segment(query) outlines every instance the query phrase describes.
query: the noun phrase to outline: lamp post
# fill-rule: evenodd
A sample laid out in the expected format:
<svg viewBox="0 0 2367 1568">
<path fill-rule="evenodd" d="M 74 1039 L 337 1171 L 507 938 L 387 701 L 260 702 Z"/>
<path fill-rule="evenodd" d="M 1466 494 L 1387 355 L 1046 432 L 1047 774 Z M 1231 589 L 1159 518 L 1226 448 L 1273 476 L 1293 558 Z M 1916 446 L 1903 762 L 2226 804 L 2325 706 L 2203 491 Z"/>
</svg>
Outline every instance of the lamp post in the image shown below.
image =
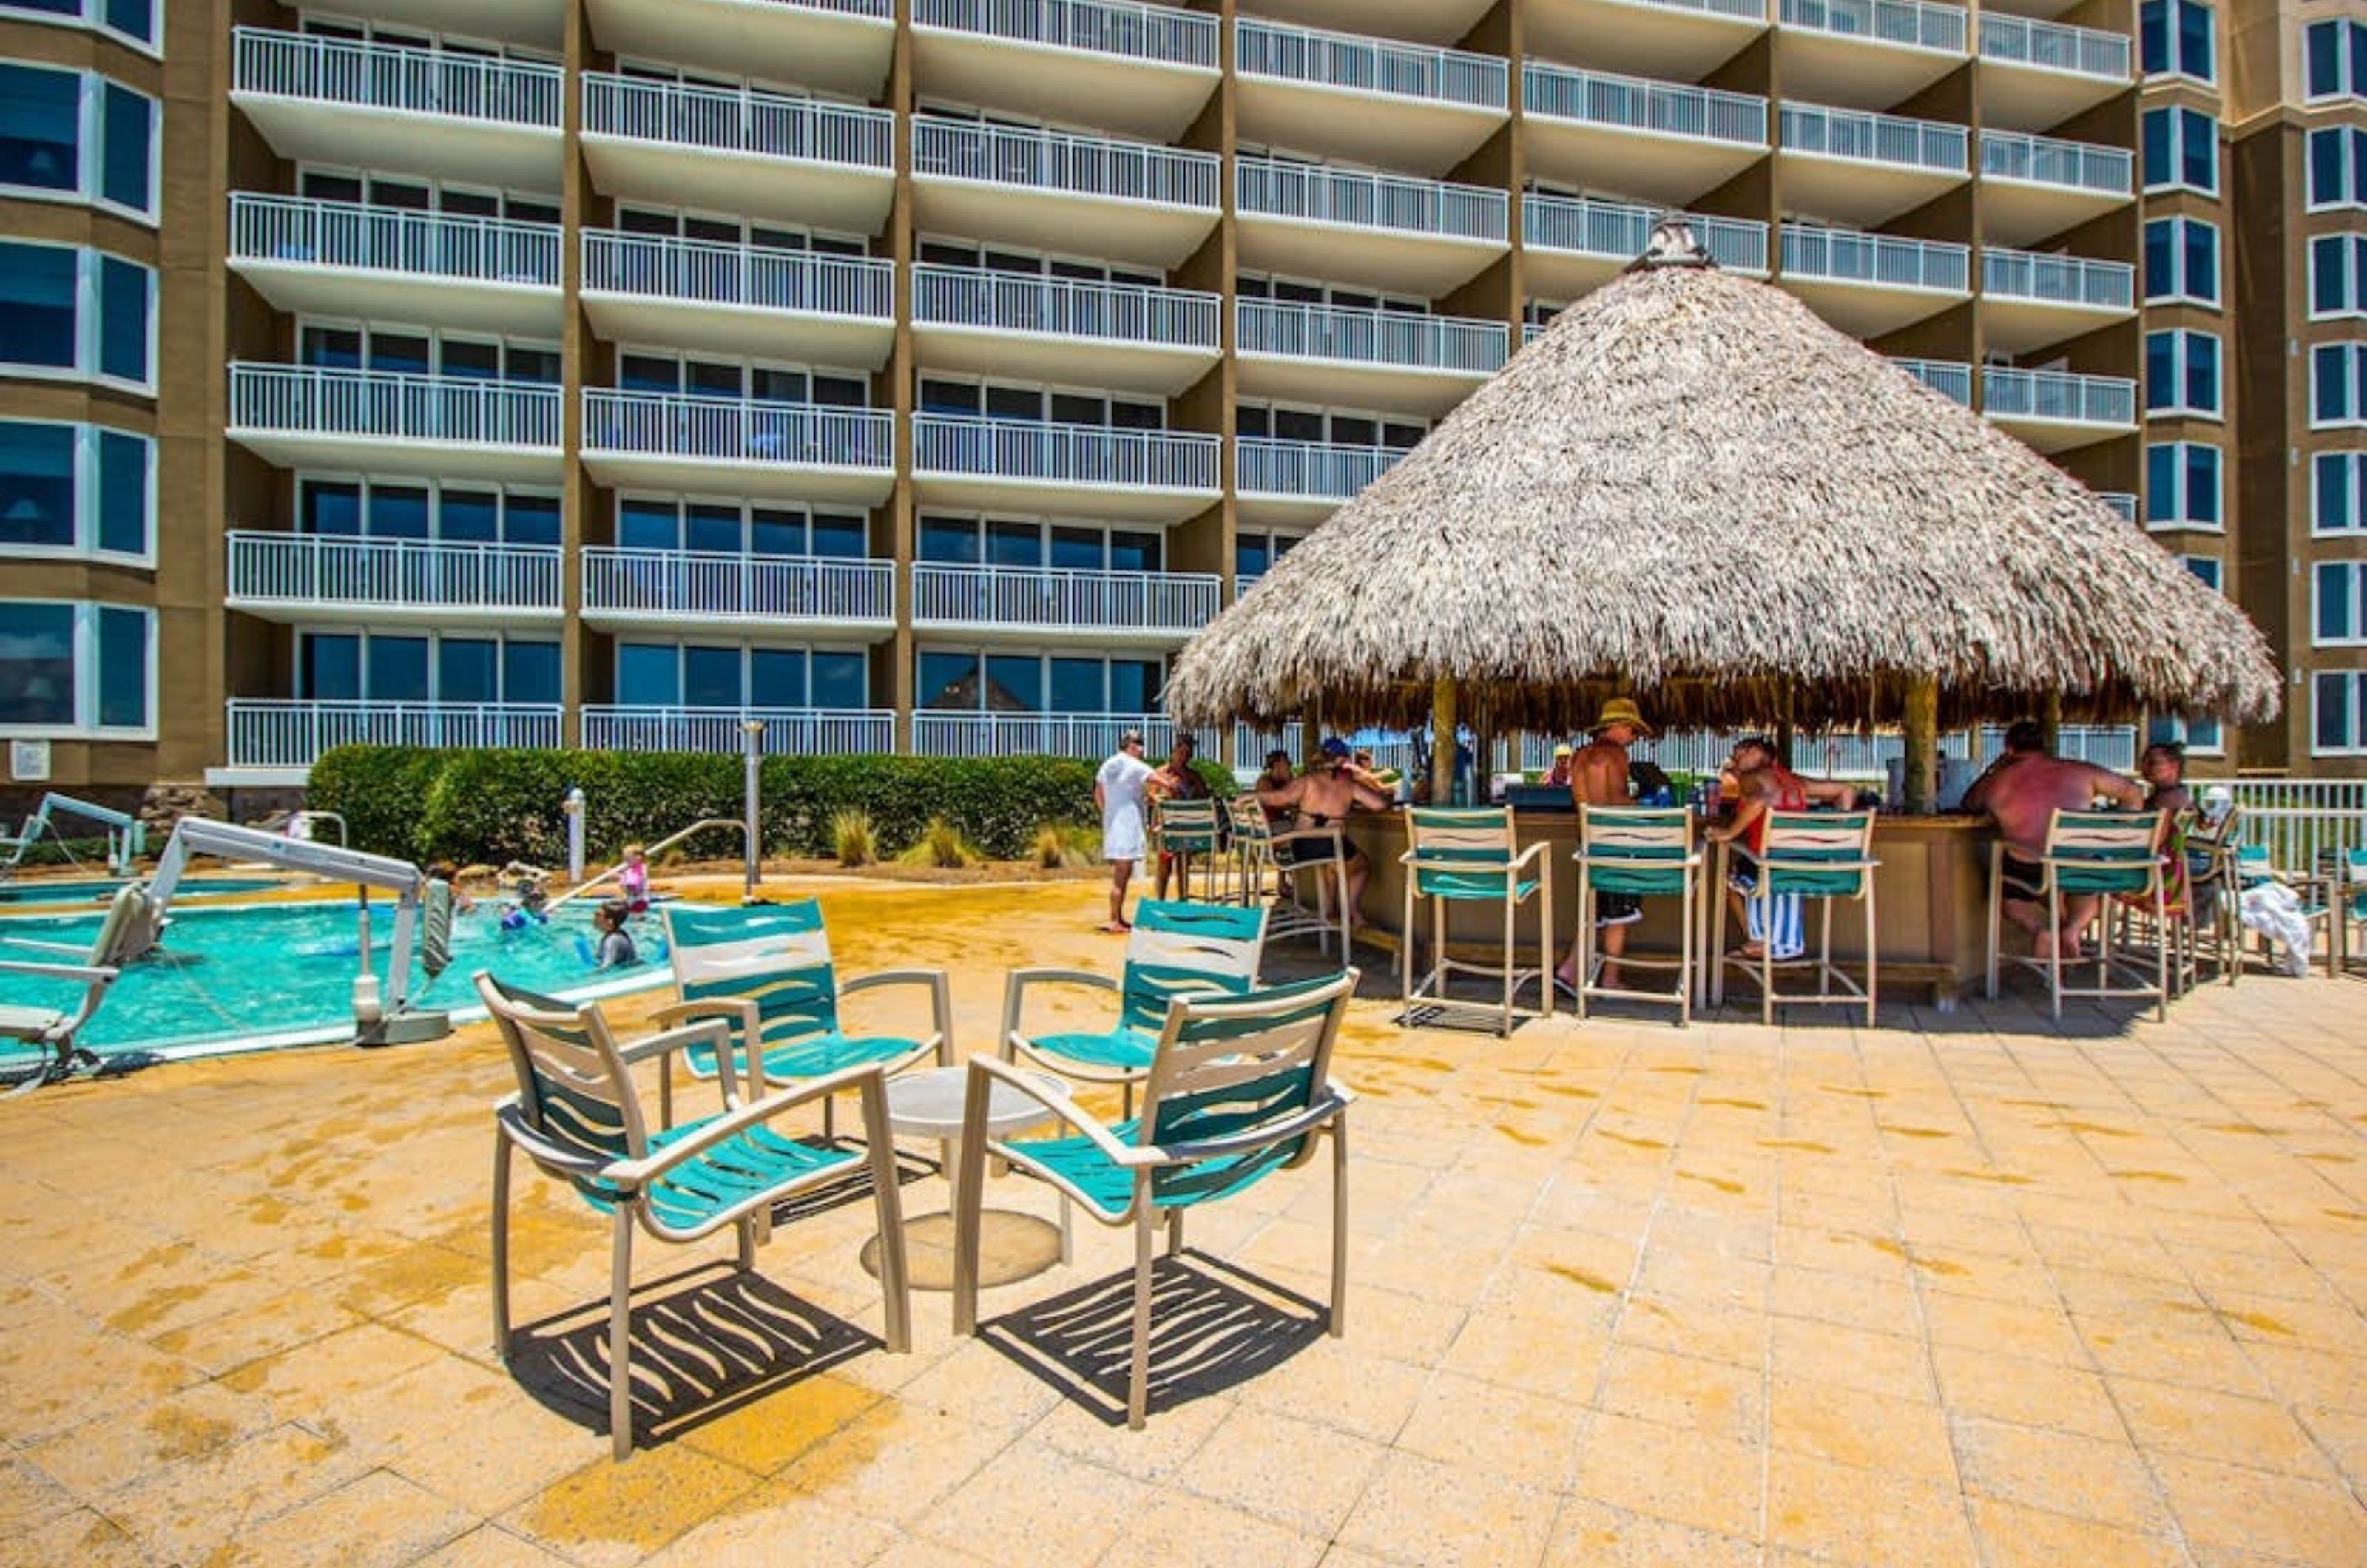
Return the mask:
<svg viewBox="0 0 2367 1568">
<path fill-rule="evenodd" d="M 745 858 L 743 903 L 754 903 L 760 870 L 759 803 L 762 738 L 767 726 L 764 720 L 751 718 L 743 721 L 744 804 L 744 852 Z"/>
<path fill-rule="evenodd" d="M 579 786 L 571 786 L 562 801 L 562 811 L 567 819 L 566 826 L 570 886 L 580 886 L 583 878 L 584 858 L 584 795 Z"/>
</svg>

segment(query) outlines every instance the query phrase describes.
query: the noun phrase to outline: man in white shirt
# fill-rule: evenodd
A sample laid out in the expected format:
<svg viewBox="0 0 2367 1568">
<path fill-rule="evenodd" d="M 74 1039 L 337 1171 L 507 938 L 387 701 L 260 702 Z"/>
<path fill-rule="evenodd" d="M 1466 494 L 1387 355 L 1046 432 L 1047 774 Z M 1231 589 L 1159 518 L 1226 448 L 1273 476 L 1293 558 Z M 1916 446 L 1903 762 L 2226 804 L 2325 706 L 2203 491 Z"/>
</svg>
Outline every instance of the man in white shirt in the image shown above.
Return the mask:
<svg viewBox="0 0 2367 1568">
<path fill-rule="evenodd" d="M 1124 933 L 1131 928 L 1125 917 L 1125 897 L 1135 866 L 1145 852 L 1145 789 L 1153 770 L 1143 761 L 1144 740 L 1140 732 L 1129 729 L 1121 736 L 1118 750 L 1103 763 L 1097 773 L 1093 792 L 1094 803 L 1103 815 L 1103 852 L 1112 870 L 1109 919 L 1102 930 Z"/>
</svg>

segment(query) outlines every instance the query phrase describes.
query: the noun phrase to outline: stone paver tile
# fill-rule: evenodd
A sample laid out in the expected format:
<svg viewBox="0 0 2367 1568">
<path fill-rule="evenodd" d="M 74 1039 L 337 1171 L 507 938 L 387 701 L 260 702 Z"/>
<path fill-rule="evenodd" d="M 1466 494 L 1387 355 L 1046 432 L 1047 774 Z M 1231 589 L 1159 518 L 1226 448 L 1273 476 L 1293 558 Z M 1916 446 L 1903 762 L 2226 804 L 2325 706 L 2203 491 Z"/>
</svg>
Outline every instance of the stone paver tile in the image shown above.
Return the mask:
<svg viewBox="0 0 2367 1568">
<path fill-rule="evenodd" d="M 1147 1494 L 1146 1485 L 1038 1445 L 1014 1445 L 987 1461 L 941 1501 L 914 1517 L 907 1528 L 919 1538 L 957 1547 L 1006 1568 L 1034 1568 L 1041 1562 L 1092 1562 L 1119 1536 Z M 1014 1528 L 1014 1510 L 1024 1511 L 1025 1527 Z"/>
<path fill-rule="evenodd" d="M 1981 1496 L 1972 1502 L 1976 1527 L 1986 1568 L 2186 1568 L 2188 1556 L 2174 1536 L 2143 1533 Z"/>
<path fill-rule="evenodd" d="M 1235 1568 L 1251 1563 L 1275 1568 L 1308 1568 L 1325 1560 L 1327 1546 L 1321 1538 L 1297 1533 L 1252 1514 L 1172 1488 L 1151 1495 L 1126 1523 L 1118 1538 L 1095 1568 Z"/>
<path fill-rule="evenodd" d="M 214 1376 L 357 1325 L 361 1317 L 308 1289 L 279 1293 L 239 1311 L 192 1323 L 150 1337 L 156 1348 L 192 1362 Z"/>
<path fill-rule="evenodd" d="M 1858 1468 L 1886 1472 L 1942 1485 L 1956 1485 L 1958 1476 L 1945 1415 L 1941 1405 L 1916 1400 L 1903 1400 L 1829 1384 L 1777 1377 L 1771 1388 L 1768 1442 L 1773 1447 Z"/>
<path fill-rule="evenodd" d="M 1772 1280 L 1769 1307 L 1776 1314 L 1810 1319 L 1893 1336 L 1913 1335 L 1921 1333 L 1916 1293 L 1906 1282 L 1786 1265 L 1778 1267 Z"/>
<path fill-rule="evenodd" d="M 342 1442 L 289 1424 L 163 1469 L 104 1498 L 103 1512 L 156 1555 L 176 1562 L 202 1561 L 221 1542 L 239 1539 L 267 1520 L 343 1485 L 370 1468 L 365 1460 Z"/>
<path fill-rule="evenodd" d="M 411 1483 L 382 1470 L 364 1474 L 332 1492 L 242 1534 L 235 1544 L 239 1562 L 265 1568 L 271 1564 L 308 1565 L 320 1562 L 326 1546 L 341 1564 L 359 1568 L 398 1568 L 477 1527 L 478 1519 Z"/>
<path fill-rule="evenodd" d="M 1000 1347 L 972 1337 L 960 1343 L 900 1388 L 897 1394 L 903 1404 L 934 1410 L 976 1427 L 1014 1433 L 1038 1420 L 1063 1395 Z M 1158 1325 L 1153 1324 L 1153 1339 L 1156 1346 Z"/>
<path fill-rule="evenodd" d="M 157 1560 L 111 1520 L 90 1509 L 81 1508 L 51 1518 L 29 1530 L 10 1534 L 6 1549 L 10 1560 L 26 1564 L 70 1565 L 74 1568 L 150 1568 Z"/>
<path fill-rule="evenodd" d="M 163 1467 L 211 1453 L 234 1441 L 264 1431 L 281 1423 L 268 1400 L 234 1393 L 216 1383 L 198 1383 L 158 1400 L 105 1416 L 32 1445 L 26 1453 L 42 1471 L 86 1500 L 140 1480 Z"/>
<path fill-rule="evenodd" d="M 0 1444 L 0 1538 L 25 1530 L 74 1510 L 78 1502 L 73 1491 L 20 1455 Z"/>
<path fill-rule="evenodd" d="M 879 1402 L 877 1393 L 825 1373 L 801 1378 L 723 1413 L 695 1416 L 679 1434 L 684 1445 L 759 1474 L 773 1475 Z"/>
<path fill-rule="evenodd" d="M 903 1524 L 923 1512 L 1011 1442 L 1010 1433 L 980 1427 L 928 1407 L 905 1405 L 892 1399 L 875 1406 L 819 1443 L 780 1473 L 783 1481 L 834 1504 L 893 1524 Z"/>
<path fill-rule="evenodd" d="M 1473 1315 L 1438 1364 L 1442 1370 L 1583 1404 L 1591 1395 L 1609 1349 L 1609 1333 L 1537 1318 Z"/>
<path fill-rule="evenodd" d="M 1614 1343 L 1716 1360 L 1746 1369 L 1762 1369 L 1766 1364 L 1772 1321 L 1766 1313 L 1754 1309 L 1639 1297 L 1630 1302 L 1614 1331 Z"/>
<path fill-rule="evenodd" d="M 1775 1318 L 1772 1329 L 1771 1362 L 1775 1377 L 1832 1383 L 1899 1398 L 1931 1400 L 1936 1396 L 1931 1364 L 1924 1341 L 1918 1337 L 1878 1334 L 1796 1319 Z"/>
<path fill-rule="evenodd" d="M 28 1441 L 170 1394 L 205 1380 L 201 1369 L 129 1338 L 79 1328 L 51 1333 L 38 1314 L 19 1315 L 11 1332 L 24 1337 L 19 1351 L 38 1348 L 41 1353 L 10 1355 L 0 1367 L 0 1385 L 7 1388 L 9 1426 L 16 1441 Z M 104 1367 L 106 1376 L 93 1376 L 93 1369 Z"/>
<path fill-rule="evenodd" d="M 489 1523 L 467 1532 L 418 1561 L 415 1568 L 566 1568 L 567 1560 L 500 1527 Z"/>
<path fill-rule="evenodd" d="M 2160 1531 L 2169 1524 L 2166 1507 L 2139 1451 L 2125 1439 L 2113 1440 L 1962 1416 L 1951 1422 L 1965 1491 L 2142 1532 Z"/>
<path fill-rule="evenodd" d="M 1504 1477 L 1486 1458 L 1467 1466 L 1452 1464 L 1398 1451 L 1385 1461 L 1337 1533 L 1342 1542 L 1433 1568 L 1467 1563 L 1480 1568 L 1537 1561 L 1550 1532 L 1558 1506 L 1552 1491 Z"/>
<path fill-rule="evenodd" d="M 1764 1441 L 1768 1416 L 1761 1370 L 1624 1345 L 1614 1348 L 1600 1402 L 1602 1409 L 1738 1443 L 1754 1444 Z"/>
<path fill-rule="evenodd" d="M 1392 1439 L 1404 1426 L 1433 1375 L 1425 1367 L 1352 1351 L 1329 1338 L 1315 1341 L 1283 1361 L 1238 1384 L 1235 1392 L 1240 1404 L 1312 1419 L 1353 1434 L 1383 1441 Z"/>
<path fill-rule="evenodd" d="M 2294 1412 L 2329 1457 L 2343 1478 L 2363 1496 L 2367 1496 L 2367 1413 L 2338 1410 L 2305 1404 Z"/>
<path fill-rule="evenodd" d="M 1371 1481 L 1388 1450 L 1383 1445 L 1331 1428 L 1244 1406 L 1210 1435 L 1191 1464 L 1175 1477 L 1175 1483 L 1211 1500 L 1247 1509 L 1295 1531 L 1328 1539 L 1334 1535 Z M 1279 1453 L 1292 1456 L 1287 1465 L 1274 1462 Z"/>
<path fill-rule="evenodd" d="M 429 1244 L 413 1244 L 393 1254 L 339 1275 L 329 1286 L 329 1293 L 341 1304 L 368 1316 L 385 1316 L 409 1306 L 441 1299 L 459 1292 L 484 1292 L 490 1280 L 485 1260 L 450 1247 Z M 595 1269 L 593 1292 L 605 1298 L 609 1267 L 603 1248 Z"/>
<path fill-rule="evenodd" d="M 511 1510 L 498 1523 L 573 1562 L 601 1568 L 637 1562 L 711 1517 L 755 1486 L 756 1476 L 675 1443 L 639 1450 L 622 1464 L 613 1461 L 604 1447 L 583 1466 Z"/>
<path fill-rule="evenodd" d="M 1027 1433 L 1027 1440 L 1145 1483 L 1164 1483 L 1191 1463 L 1210 1434 L 1229 1419 L 1243 1401 L 1222 1396 L 1192 1399 L 1155 1414 L 1141 1431 L 1125 1433 L 1104 1413 L 1073 1401 L 1061 1400 Z M 1270 1372 L 1252 1385 L 1263 1389 L 1274 1381 Z M 1271 1407 L 1288 1410 L 1296 1407 L 1284 1402 Z"/>
<path fill-rule="evenodd" d="M 2109 1385 L 2136 1443 L 2149 1452 L 2171 1453 L 2319 1479 L 2325 1475 L 2326 1458 L 2285 1406 L 2277 1402 L 2251 1399 L 2136 1379 L 2112 1379 Z"/>
<path fill-rule="evenodd" d="M 1577 1458 L 1584 1416 L 1564 1402 L 1451 1374 L 1441 1374 L 1424 1392 L 1393 1446 L 1398 1450 L 1452 1463 L 1481 1452 L 1489 1455 L 1491 1468 L 1507 1479 L 1550 1490 L 1566 1487 Z"/>
<path fill-rule="evenodd" d="M 497 1517 L 609 1450 L 604 1411 L 548 1407 L 505 1377 L 448 1357 L 399 1380 L 347 1412 L 345 1423 L 356 1440 L 383 1456 L 379 1462 L 466 1509 L 486 1517 Z M 421 1411 L 437 1412 L 438 1420 L 420 1420 Z"/>
<path fill-rule="evenodd" d="M 2255 1397 L 2268 1392 L 2261 1371 L 2246 1347 L 2239 1345 L 2207 1307 L 2190 1308 L 2172 1306 L 2144 1314 L 2074 1314 L 2082 1337 L 2098 1365 L 2110 1374 L 2146 1378 Z"/>
<path fill-rule="evenodd" d="M 2155 1461 L 2179 1524 L 2191 1540 L 2315 1564 L 2367 1562 L 2367 1512 L 2354 1496 L 2335 1484 L 2175 1457 Z"/>
<path fill-rule="evenodd" d="M 1544 1568 L 1661 1568 L 1680 1562 L 1689 1568 L 1758 1568 L 1761 1557 L 1757 1542 L 1711 1533 L 1664 1520 L 1637 1515 L 1586 1498 L 1568 1498 L 1557 1517 L 1543 1560 Z"/>
<path fill-rule="evenodd" d="M 1776 1450 L 1770 1453 L 1767 1480 L 1767 1540 L 1771 1545 L 1799 1551 L 1821 1559 L 1864 1565 L 1916 1564 L 1918 1568 L 1975 1568 L 1977 1560 L 1972 1529 L 1957 1490 L 1891 1473 L 1858 1470 L 1806 1455 Z"/>
<path fill-rule="evenodd" d="M 2011 1302 L 1965 1294 L 1947 1289 L 1931 1289 L 1924 1292 L 1923 1308 L 1929 1334 L 1934 1342 L 2025 1359 L 2080 1367 L 2088 1364 L 2087 1350 L 2068 1314 L 2044 1299 Z"/>
<path fill-rule="evenodd" d="M 2107 1439 L 2124 1437 L 2124 1425 L 2102 1375 L 2077 1368 L 1997 1355 L 1954 1347 L 1935 1344 L 1931 1354 L 1950 1415 L 1988 1418 L 2029 1427 L 2042 1427 Z"/>
<path fill-rule="evenodd" d="M 768 1563 L 858 1564 L 870 1562 L 903 1539 L 894 1527 L 833 1505 L 776 1481 L 766 1483 L 728 1502 L 722 1510 L 647 1560 L 650 1568 L 699 1568 L 712 1564 Z"/>
<path fill-rule="evenodd" d="M 2308 1404 L 2367 1416 L 2367 1355 L 2335 1356 L 2307 1349 L 2257 1344 L 2247 1347 L 2251 1362 L 2259 1368 L 2267 1387 L 2251 1386 L 2235 1392 L 2256 1394 L 2273 1393 L 2294 1404 Z"/>
<path fill-rule="evenodd" d="M 1579 1495 L 1631 1512 L 1733 1536 L 1755 1538 L 1759 1530 L 1765 1450 L 1681 1432 L 1653 1423 L 1606 1414 L 1598 1417 L 1589 1431 L 1571 1489 Z"/>
</svg>

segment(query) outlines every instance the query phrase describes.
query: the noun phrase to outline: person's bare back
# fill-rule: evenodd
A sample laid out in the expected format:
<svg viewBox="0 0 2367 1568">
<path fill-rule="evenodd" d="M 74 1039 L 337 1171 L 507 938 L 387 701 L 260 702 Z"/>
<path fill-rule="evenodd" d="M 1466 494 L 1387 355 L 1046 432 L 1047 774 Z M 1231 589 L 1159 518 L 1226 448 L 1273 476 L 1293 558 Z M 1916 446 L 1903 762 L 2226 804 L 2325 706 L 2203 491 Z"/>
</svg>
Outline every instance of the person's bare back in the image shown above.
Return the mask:
<svg viewBox="0 0 2367 1568">
<path fill-rule="evenodd" d="M 2053 812 L 2090 810 L 2101 796 L 2133 809 L 2143 805 L 2144 789 L 2116 773 L 2083 762 L 2034 752 L 2015 755 L 1965 797 L 1967 808 L 1986 811 L 1996 823 L 2000 836 L 2013 851 L 2033 860 L 2044 853 Z"/>
<path fill-rule="evenodd" d="M 1631 804 L 1628 751 L 1625 745 L 1599 735 L 1571 758 L 1570 786 L 1574 801 L 1580 806 L 1624 807 Z"/>
</svg>

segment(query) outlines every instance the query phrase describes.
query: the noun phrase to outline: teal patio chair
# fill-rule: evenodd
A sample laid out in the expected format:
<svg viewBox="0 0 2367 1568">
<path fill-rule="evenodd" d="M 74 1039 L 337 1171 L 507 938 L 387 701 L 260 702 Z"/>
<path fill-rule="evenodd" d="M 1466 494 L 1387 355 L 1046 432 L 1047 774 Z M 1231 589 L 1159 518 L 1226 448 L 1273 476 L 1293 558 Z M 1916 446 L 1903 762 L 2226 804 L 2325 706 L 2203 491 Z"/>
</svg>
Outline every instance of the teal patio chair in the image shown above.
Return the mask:
<svg viewBox="0 0 2367 1568">
<path fill-rule="evenodd" d="M 1680 1028 L 1689 1026 L 1695 980 L 1695 893 L 1704 857 L 1693 842 L 1693 818 L 1682 808 L 1585 807 L 1580 807 L 1580 846 L 1572 857 L 1578 868 L 1579 984 L 1574 1000 L 1577 1018 L 1585 1021 L 1589 999 L 1598 998 L 1675 1004 Z M 1621 954 L 1621 970 L 1673 971 L 1676 982 L 1673 992 L 1603 987 L 1594 981 L 1596 929 L 1592 919 L 1593 893 L 1678 899 L 1681 934 L 1677 958 Z"/>
<path fill-rule="evenodd" d="M 1401 995 L 1405 1012 L 1482 1010 L 1496 1012 L 1498 1033 L 1510 1034 L 1516 1017 L 1546 1017 L 1554 1010 L 1551 987 L 1553 930 L 1550 884 L 1543 862 L 1544 843 L 1519 850 L 1510 809 L 1408 807 L 1405 810 L 1410 847 L 1399 858 L 1405 872 Z M 1501 964 L 1489 965 L 1451 959 L 1446 935 L 1448 905 L 1467 902 L 1498 905 L 1501 915 Z M 1521 907 L 1535 895 L 1541 904 L 1537 969 L 1517 966 L 1516 923 Z M 1501 982 L 1501 1000 L 1489 1005 L 1454 998 L 1446 994 L 1453 974 L 1487 976 Z M 1429 899 L 1431 967 L 1416 979 L 1417 904 Z M 1540 1003 L 1535 1010 L 1515 1010 L 1513 997 L 1532 978 L 1540 986 Z"/>
<path fill-rule="evenodd" d="M 2151 998 L 2158 1020 L 2165 1019 L 2171 987 L 2172 938 L 2161 849 L 2168 829 L 2164 812 L 2067 811 L 2058 808 L 2052 813 L 2036 885 L 2010 880 L 2005 871 L 2006 844 L 2000 840 L 1992 846 L 1988 910 L 1987 997 L 1998 998 L 2000 964 L 2010 962 L 2034 970 L 2047 980 L 2051 1017 L 2060 1020 L 2064 997 Z M 2056 942 L 2047 958 L 2002 953 L 2002 906 L 2007 893 L 2046 906 L 2048 931 L 2062 931 L 2064 897 L 2098 897 L 2100 922 L 2117 899 L 2134 902 L 2146 913 L 2153 952 L 2150 979 L 2124 948 L 2116 950 L 2108 940 L 2111 925 L 2090 922 L 2095 951 L 2092 956 L 2066 961 Z M 2093 964 L 2092 984 L 2066 984 L 2065 970 Z"/>
<path fill-rule="evenodd" d="M 1762 1023 L 1772 1024 L 1777 1005 L 1829 1005 L 1863 1007 L 1866 1026 L 1872 1028 L 1876 1010 L 1877 942 L 1874 875 L 1880 865 L 1871 852 L 1876 813 L 1871 809 L 1844 811 L 1769 811 L 1760 850 L 1753 856 L 1759 871 L 1747 900 L 1763 934 L 1758 955 L 1723 954 L 1720 974 L 1728 965 L 1755 979 L 1761 996 Z M 1863 908 L 1864 950 L 1861 980 L 1832 960 L 1831 946 L 1833 906 L 1841 901 L 1857 901 Z M 1811 898 L 1821 905 L 1818 946 L 1813 955 L 1805 950 L 1805 913 L 1787 917 L 1785 906 L 1801 910 Z M 1815 975 L 1815 992 L 1777 990 L 1777 975 L 1801 971 Z M 1783 932 L 1797 918 L 1800 951 L 1795 957 L 1775 956 Z"/>
<path fill-rule="evenodd" d="M 737 1235 L 739 1269 L 753 1272 L 756 1247 L 769 1233 L 774 1204 L 868 1171 L 877 1213 L 886 1347 L 894 1353 L 910 1348 L 909 1297 L 898 1180 L 881 1069 L 876 1063 L 850 1067 L 767 1097 L 742 1098 L 724 1021 L 710 1018 L 628 1043 L 617 1040 L 597 1005 L 576 1008 L 509 987 L 481 970 L 475 985 L 508 1049 L 518 1087 L 498 1104 L 492 1213 L 492 1266 L 495 1352 L 507 1366 L 511 1344 L 508 1240 L 512 1156 L 521 1152 L 546 1174 L 568 1183 L 591 1209 L 609 1215 L 613 1235 L 608 1335 L 610 1427 L 615 1459 L 629 1458 L 633 1443 L 630 1361 L 631 1255 L 636 1227 L 661 1242 L 687 1244 L 730 1225 Z M 695 1048 L 708 1053 L 722 1091 L 719 1112 L 677 1125 L 647 1126 L 632 1074 L 633 1066 Z M 845 1091 L 860 1095 L 867 1148 L 862 1153 L 801 1143 L 772 1126 L 786 1113 Z"/>
<path fill-rule="evenodd" d="M 1333 976 L 1235 995 L 1176 997 L 1168 1007 L 1146 1082 L 1141 1116 L 1105 1125 L 1024 1072 L 1002 1063 L 972 1058 L 956 1194 L 955 1333 L 976 1334 L 984 1164 L 991 1154 L 1021 1174 L 1048 1183 L 1105 1225 L 1132 1225 L 1136 1241 L 1127 1424 L 1139 1430 L 1147 1414 L 1155 1227 L 1164 1221 L 1170 1257 L 1182 1250 L 1184 1210 L 1235 1195 L 1270 1175 L 1308 1163 L 1326 1134 L 1332 1144 L 1332 1255 L 1326 1328 L 1335 1337 L 1344 1331 L 1347 1179 L 1345 1113 L 1353 1096 L 1328 1076 L 1331 1051 L 1359 976 L 1353 967 Z M 990 1096 L 998 1084 L 1035 1100 L 1070 1130 L 1069 1135 L 1022 1142 L 989 1136 Z"/>
</svg>

